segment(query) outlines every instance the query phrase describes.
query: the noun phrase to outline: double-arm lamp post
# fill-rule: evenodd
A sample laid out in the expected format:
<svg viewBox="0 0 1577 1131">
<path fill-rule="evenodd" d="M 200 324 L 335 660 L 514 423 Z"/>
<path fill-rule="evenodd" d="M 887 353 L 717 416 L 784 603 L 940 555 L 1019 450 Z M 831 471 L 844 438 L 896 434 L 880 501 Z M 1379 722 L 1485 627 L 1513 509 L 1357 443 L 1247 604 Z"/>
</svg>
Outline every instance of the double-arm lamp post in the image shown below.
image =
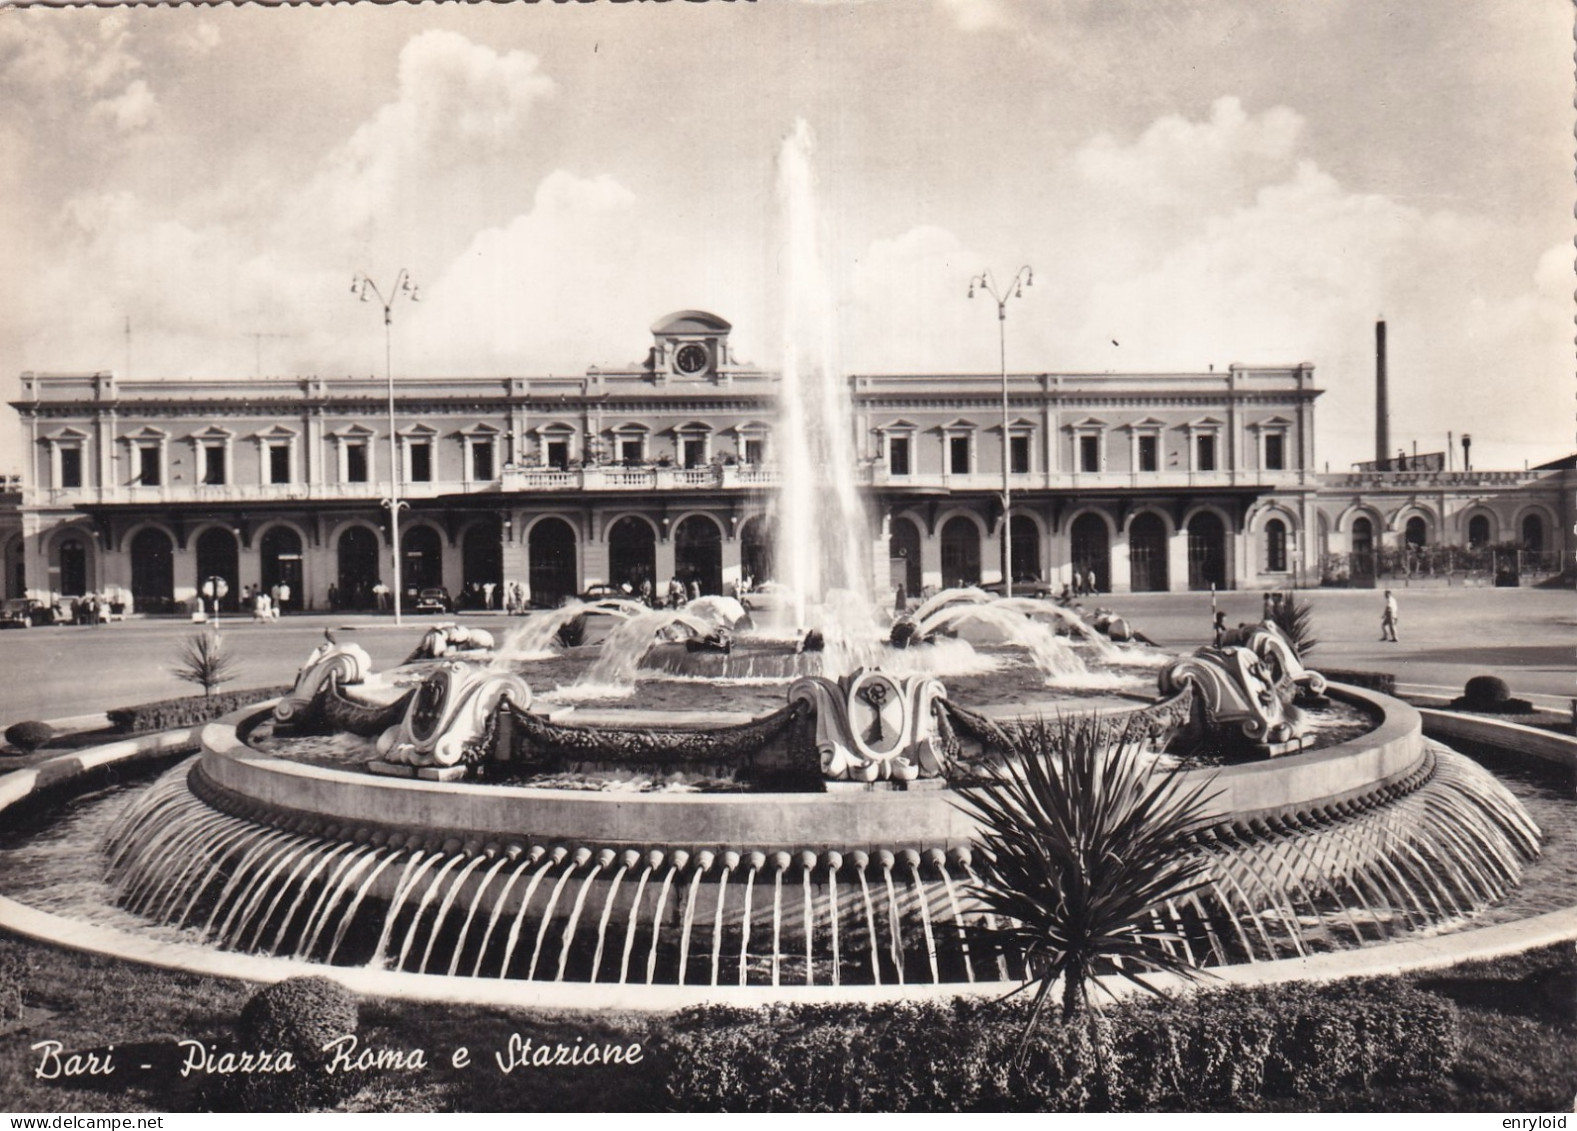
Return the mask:
<svg viewBox="0 0 1577 1131">
<path fill-rule="evenodd" d="M 385 362 L 388 399 L 388 431 L 390 462 L 390 496 L 382 502 L 388 507 L 392 543 L 393 577 L 393 609 L 396 626 L 401 624 L 403 588 L 402 573 L 402 550 L 399 528 L 399 509 L 405 505 L 399 498 L 401 474 L 396 429 L 395 392 L 392 374 L 391 343 L 392 307 L 402 294 L 412 301 L 419 301 L 418 288 L 411 283 L 408 270 L 401 268 L 387 297 L 366 273 L 358 273 L 353 279 L 351 290 L 363 302 L 369 301 L 369 293 L 382 305 L 385 331 Z"/>
<path fill-rule="evenodd" d="M 988 269 L 970 280 L 968 298 L 974 298 L 978 289 L 996 301 L 999 318 L 999 349 L 1002 408 L 1002 515 L 1000 528 L 1001 540 L 1001 566 L 1005 597 L 1012 597 L 1011 544 L 1011 492 L 1010 479 L 1011 445 L 1007 372 L 1005 356 L 1005 324 L 1007 303 L 1010 298 L 1022 297 L 1022 288 L 1033 283 L 1032 269 L 1027 264 L 1019 269 L 1005 288 L 999 288 L 993 275 Z"/>
</svg>

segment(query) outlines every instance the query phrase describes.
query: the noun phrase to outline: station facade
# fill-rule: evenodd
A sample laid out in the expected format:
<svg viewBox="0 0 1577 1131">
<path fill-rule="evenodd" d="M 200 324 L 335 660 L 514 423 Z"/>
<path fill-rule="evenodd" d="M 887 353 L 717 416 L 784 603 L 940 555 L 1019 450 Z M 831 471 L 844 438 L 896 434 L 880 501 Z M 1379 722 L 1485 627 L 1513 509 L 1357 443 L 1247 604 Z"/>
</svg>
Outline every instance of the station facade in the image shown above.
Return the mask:
<svg viewBox="0 0 1577 1131">
<path fill-rule="evenodd" d="M 30 450 L 22 481 L 0 498 L 5 596 L 124 592 L 142 612 L 189 606 L 206 578 L 224 578 L 232 603 L 246 587 L 288 584 L 292 609 L 368 608 L 379 583 L 391 583 L 391 468 L 397 467 L 402 578 L 406 591 L 493 592 L 495 605 L 511 581 L 542 606 L 602 584 L 661 587 L 674 576 L 712 592 L 772 579 L 772 496 L 785 470 L 776 462 L 776 375 L 736 360 L 727 321 L 703 311 L 681 311 L 656 322 L 642 363 L 573 377 L 396 378 L 391 438 L 388 385 L 381 379 L 127 381 L 112 374 L 23 374 L 18 402 Z M 1304 364 L 1195 373 L 1009 374 L 1006 413 L 998 374 L 850 375 L 856 453 L 871 524 L 873 583 L 916 594 L 954 584 L 999 584 L 1004 458 L 1011 492 L 1011 567 L 1017 589 L 1055 591 L 1082 578 L 1104 592 L 1261 588 L 1318 584 L 1336 557 L 1423 545 L 1525 544 L 1565 561 L 1573 518 L 1572 470 L 1316 474 L 1314 367 Z"/>
</svg>

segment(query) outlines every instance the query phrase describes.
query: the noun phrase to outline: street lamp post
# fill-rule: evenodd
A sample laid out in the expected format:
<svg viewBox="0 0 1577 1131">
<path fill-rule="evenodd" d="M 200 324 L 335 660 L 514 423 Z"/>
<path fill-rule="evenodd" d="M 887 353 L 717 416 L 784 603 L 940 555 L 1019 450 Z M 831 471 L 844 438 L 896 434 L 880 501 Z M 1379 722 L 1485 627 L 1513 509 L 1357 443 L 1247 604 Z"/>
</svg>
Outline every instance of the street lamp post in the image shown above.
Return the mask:
<svg viewBox="0 0 1577 1131">
<path fill-rule="evenodd" d="M 1005 597 L 1012 597 L 1011 544 L 1011 490 L 1010 479 L 1011 445 L 1007 372 L 1005 354 L 1005 324 L 1007 303 L 1010 298 L 1022 297 L 1022 287 L 1033 284 L 1032 268 L 1025 264 L 1017 271 L 1007 287 L 999 289 L 992 273 L 988 270 L 971 278 L 968 297 L 972 299 L 978 289 L 989 295 L 997 304 L 999 320 L 999 348 L 1002 412 L 1002 486 L 1001 565 Z"/>
<path fill-rule="evenodd" d="M 385 332 L 385 362 L 388 399 L 388 421 L 390 464 L 390 496 L 384 501 L 389 510 L 393 568 L 393 609 L 396 626 L 401 624 L 403 589 L 399 513 L 403 504 L 400 499 L 400 471 L 396 428 L 394 383 L 392 375 L 391 340 L 392 309 L 395 302 L 403 293 L 412 301 L 419 301 L 418 288 L 411 283 L 408 270 L 401 268 L 387 297 L 366 273 L 358 273 L 353 279 L 351 290 L 364 302 L 369 301 L 369 291 L 383 307 Z"/>
</svg>

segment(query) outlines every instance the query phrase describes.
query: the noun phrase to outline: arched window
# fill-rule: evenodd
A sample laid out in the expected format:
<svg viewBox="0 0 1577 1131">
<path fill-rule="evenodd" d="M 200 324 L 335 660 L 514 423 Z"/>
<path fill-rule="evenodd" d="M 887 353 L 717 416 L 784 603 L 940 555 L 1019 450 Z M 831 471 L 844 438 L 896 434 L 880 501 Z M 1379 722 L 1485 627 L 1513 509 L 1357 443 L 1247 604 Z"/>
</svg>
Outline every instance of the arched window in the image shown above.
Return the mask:
<svg viewBox="0 0 1577 1131">
<path fill-rule="evenodd" d="M 1191 518 L 1187 526 L 1190 576 L 1190 589 L 1201 590 L 1210 588 L 1225 589 L 1227 583 L 1226 529 L 1222 519 L 1212 511 L 1200 511 Z"/>
<path fill-rule="evenodd" d="M 1405 541 L 1410 547 L 1421 548 L 1427 544 L 1427 522 L 1420 516 L 1415 515 L 1407 520 L 1405 527 Z"/>
<path fill-rule="evenodd" d="M 1012 576 L 1015 582 L 1023 581 L 1032 582 L 1041 580 L 1040 547 L 1039 529 L 1033 520 L 1025 516 L 1013 516 L 1010 527 L 1010 555 Z"/>
<path fill-rule="evenodd" d="M 150 527 L 142 530 L 133 539 L 131 545 L 131 585 L 136 611 L 166 611 L 174 596 L 173 555 L 173 544 L 168 534 L 161 530 Z"/>
<path fill-rule="evenodd" d="M 1270 519 L 1265 526 L 1266 572 L 1278 573 L 1287 571 L 1287 529 L 1285 523 L 1278 519 Z"/>
<path fill-rule="evenodd" d="M 1521 538 L 1524 549 L 1533 552 L 1542 552 L 1544 548 L 1543 524 L 1539 515 L 1529 514 L 1523 518 L 1521 526 Z"/>
<path fill-rule="evenodd" d="M 1467 529 L 1467 540 L 1470 548 L 1480 548 L 1488 545 L 1491 540 L 1490 523 L 1487 515 L 1479 514 L 1470 518 Z"/>
<path fill-rule="evenodd" d="M 71 537 L 61 542 L 59 549 L 60 583 L 59 591 L 66 596 L 81 596 L 87 592 L 87 554 L 83 543 L 79 538 Z"/>
</svg>

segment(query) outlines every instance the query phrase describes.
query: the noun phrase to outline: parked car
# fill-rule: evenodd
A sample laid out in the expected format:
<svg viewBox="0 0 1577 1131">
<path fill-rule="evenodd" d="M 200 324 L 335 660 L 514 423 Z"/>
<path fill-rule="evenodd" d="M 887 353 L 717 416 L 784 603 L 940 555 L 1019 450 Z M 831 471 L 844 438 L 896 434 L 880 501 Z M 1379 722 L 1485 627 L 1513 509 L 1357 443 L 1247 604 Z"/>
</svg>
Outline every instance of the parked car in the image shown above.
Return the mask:
<svg viewBox="0 0 1577 1131">
<path fill-rule="evenodd" d="M 589 603 L 607 599 L 628 598 L 632 595 L 624 591 L 619 586 L 608 584 L 593 584 L 579 596 L 581 600 Z"/>
<path fill-rule="evenodd" d="M 440 613 L 447 614 L 454 611 L 453 603 L 446 589 L 438 588 L 426 588 L 419 591 L 413 610 L 416 613 Z"/>
<path fill-rule="evenodd" d="M 12 598 L 4 601 L 0 608 L 0 628 L 13 626 L 25 628 L 32 627 L 35 623 L 48 624 L 54 619 L 46 614 L 45 607 L 41 602 L 27 598 Z"/>
</svg>

